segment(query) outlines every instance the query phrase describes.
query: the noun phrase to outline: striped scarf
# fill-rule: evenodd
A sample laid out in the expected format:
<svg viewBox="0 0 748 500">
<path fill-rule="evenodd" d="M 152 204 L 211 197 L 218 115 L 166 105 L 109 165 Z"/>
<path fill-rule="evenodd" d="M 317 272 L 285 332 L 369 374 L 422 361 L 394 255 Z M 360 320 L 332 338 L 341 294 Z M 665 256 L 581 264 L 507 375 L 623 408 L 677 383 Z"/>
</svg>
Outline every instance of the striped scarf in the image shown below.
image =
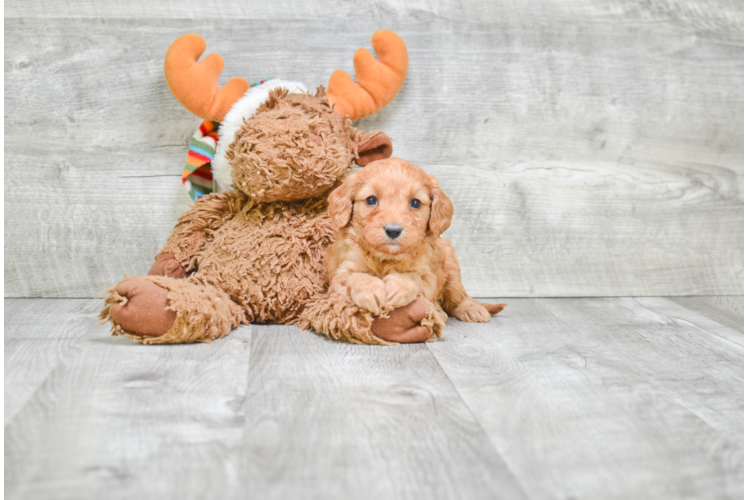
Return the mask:
<svg viewBox="0 0 748 500">
<path fill-rule="evenodd" d="M 190 140 L 189 150 L 182 176 L 182 181 L 192 200 L 195 201 L 217 190 L 213 180 L 212 168 L 212 162 L 215 156 L 216 146 L 219 139 L 218 132 L 220 123 L 206 120 L 200 126 Z M 252 83 L 250 88 L 264 83 L 275 78 L 271 78 Z"/>
<path fill-rule="evenodd" d="M 218 140 L 218 131 L 219 123 L 214 121 L 206 120 L 201 125 L 190 140 L 189 150 L 182 176 L 182 181 L 192 200 L 194 201 L 214 191 L 213 184 L 213 176 L 211 170 L 211 163 L 215 155 L 216 144 Z"/>
</svg>

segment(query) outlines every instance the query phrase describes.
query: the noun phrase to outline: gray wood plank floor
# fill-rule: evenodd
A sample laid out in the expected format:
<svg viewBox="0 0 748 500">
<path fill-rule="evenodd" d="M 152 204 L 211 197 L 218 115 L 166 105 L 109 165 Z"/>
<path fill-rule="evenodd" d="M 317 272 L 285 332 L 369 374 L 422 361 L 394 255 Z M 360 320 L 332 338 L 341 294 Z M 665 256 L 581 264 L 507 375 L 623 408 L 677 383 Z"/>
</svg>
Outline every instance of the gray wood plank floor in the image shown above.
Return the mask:
<svg viewBox="0 0 748 500">
<path fill-rule="evenodd" d="M 512 299 L 504 312 L 487 324 L 465 324 L 450 320 L 442 342 L 386 348 L 335 343 L 292 327 L 251 325 L 211 345 L 143 346 L 109 335 L 106 327 L 94 325 L 100 299 L 5 299 L 5 492 L 8 498 L 436 498 L 705 498 L 743 498 L 744 439 L 742 297 L 690 297 L 688 301 L 652 298 Z"/>
</svg>

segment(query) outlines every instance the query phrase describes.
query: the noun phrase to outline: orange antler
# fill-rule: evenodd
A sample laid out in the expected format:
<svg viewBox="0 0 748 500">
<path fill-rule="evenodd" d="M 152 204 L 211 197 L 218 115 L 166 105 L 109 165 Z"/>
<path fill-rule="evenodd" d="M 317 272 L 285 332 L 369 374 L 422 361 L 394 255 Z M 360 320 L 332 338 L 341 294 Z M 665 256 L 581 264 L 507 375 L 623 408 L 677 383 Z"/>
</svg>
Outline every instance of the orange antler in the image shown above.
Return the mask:
<svg viewBox="0 0 748 500">
<path fill-rule="evenodd" d="M 356 76 L 356 83 L 342 70 L 335 71 L 330 78 L 327 90 L 327 97 L 341 115 L 347 115 L 354 120 L 376 113 L 395 97 L 404 82 L 408 65 L 407 49 L 401 38 L 390 30 L 379 30 L 372 35 L 371 44 L 377 55 L 377 60 L 365 49 L 359 48 L 354 55 L 354 65 Z"/>
<path fill-rule="evenodd" d="M 165 57 L 164 68 L 167 83 L 173 95 L 185 108 L 203 119 L 220 122 L 233 104 L 241 98 L 249 88 L 248 82 L 243 78 L 233 78 L 223 87 L 218 87 L 218 78 L 224 66 L 223 58 L 217 54 L 210 54 L 199 63 L 196 62 L 206 49 L 206 43 L 203 38 L 195 34 L 185 34 L 179 38 L 170 46 Z"/>
</svg>

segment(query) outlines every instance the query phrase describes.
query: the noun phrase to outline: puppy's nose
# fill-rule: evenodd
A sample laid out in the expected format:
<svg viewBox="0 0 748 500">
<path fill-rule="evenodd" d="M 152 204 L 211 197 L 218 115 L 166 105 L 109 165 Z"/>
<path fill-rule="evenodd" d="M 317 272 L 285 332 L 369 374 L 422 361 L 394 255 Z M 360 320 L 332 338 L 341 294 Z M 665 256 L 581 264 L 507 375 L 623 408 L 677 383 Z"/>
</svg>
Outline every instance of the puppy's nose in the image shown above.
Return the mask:
<svg viewBox="0 0 748 500">
<path fill-rule="evenodd" d="M 399 224 L 392 223 L 385 225 L 384 229 L 386 234 L 389 238 L 394 239 L 398 238 L 402 232 L 403 227 Z"/>
</svg>

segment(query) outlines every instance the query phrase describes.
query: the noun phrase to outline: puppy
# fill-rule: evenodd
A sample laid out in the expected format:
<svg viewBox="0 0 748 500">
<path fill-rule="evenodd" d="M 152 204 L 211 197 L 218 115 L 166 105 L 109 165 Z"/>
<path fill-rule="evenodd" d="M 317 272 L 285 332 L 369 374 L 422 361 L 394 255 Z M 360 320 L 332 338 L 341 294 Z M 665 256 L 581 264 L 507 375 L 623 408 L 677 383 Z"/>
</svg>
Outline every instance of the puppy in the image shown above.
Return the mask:
<svg viewBox="0 0 748 500">
<path fill-rule="evenodd" d="M 439 237 L 450 226 L 454 205 L 440 188 L 437 180 L 412 163 L 396 158 L 371 162 L 366 168 L 348 177 L 343 184 L 333 191 L 328 200 L 328 211 L 334 226 L 338 231 L 335 243 L 330 247 L 327 261 L 330 292 L 348 294 L 354 304 L 375 314 L 410 304 L 419 296 L 442 308 L 449 315 L 466 322 L 485 322 L 504 308 L 506 304 L 484 304 L 469 297 L 462 284 L 459 265 L 451 241 Z"/>
</svg>

